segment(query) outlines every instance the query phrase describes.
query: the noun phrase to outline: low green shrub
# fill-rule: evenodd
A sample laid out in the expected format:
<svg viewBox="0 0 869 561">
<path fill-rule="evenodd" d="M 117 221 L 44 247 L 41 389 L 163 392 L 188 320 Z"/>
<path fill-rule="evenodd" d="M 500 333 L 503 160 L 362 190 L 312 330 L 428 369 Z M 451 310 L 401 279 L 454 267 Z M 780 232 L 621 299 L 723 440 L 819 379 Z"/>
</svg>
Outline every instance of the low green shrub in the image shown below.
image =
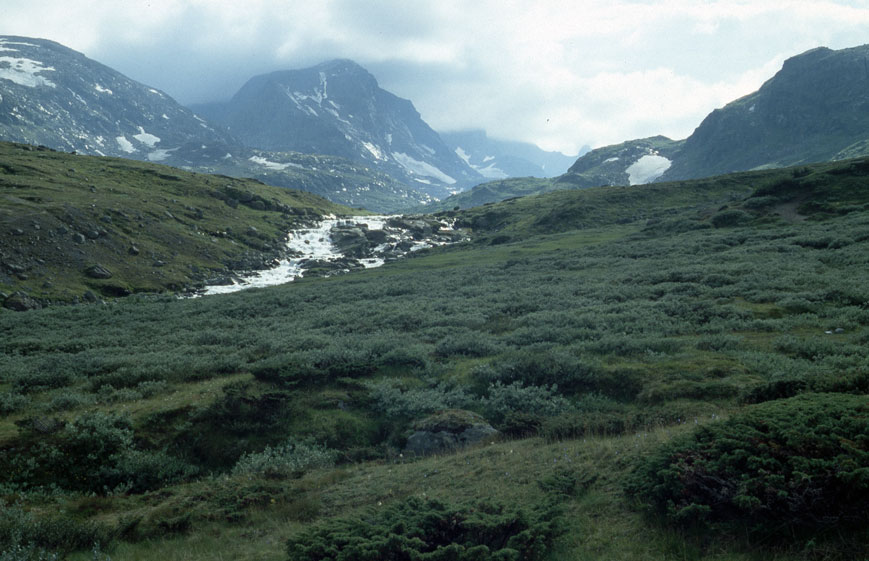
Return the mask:
<svg viewBox="0 0 869 561">
<path fill-rule="evenodd" d="M 474 396 L 467 393 L 464 389 L 443 383 L 437 385 L 433 387 L 427 387 L 403 389 L 400 384 L 393 380 L 383 379 L 364 383 L 368 388 L 376 410 L 381 414 L 391 419 L 411 419 L 440 410 L 449 409 L 466 409 L 471 407 L 475 400 Z"/>
<path fill-rule="evenodd" d="M 82 415 L 70 423 L 60 424 L 49 434 L 34 434 L 27 436 L 27 440 L 35 440 L 29 448 L 11 461 L 11 482 L 39 486 L 58 487 L 63 489 L 101 494 L 117 491 L 130 492 L 142 492 L 188 478 L 197 472 L 195 468 L 162 452 L 139 450 L 135 447 L 132 425 L 128 417 L 99 412 L 90 412 Z"/>
<path fill-rule="evenodd" d="M 756 536 L 784 538 L 798 532 L 804 534 L 835 527 L 865 524 L 869 519 L 869 442 L 869 403 L 865 395 L 829 394 L 804 394 L 797 397 L 750 406 L 728 420 L 702 426 L 691 434 L 672 442 L 638 463 L 626 488 L 628 493 L 673 523 L 733 530 L 745 530 Z"/>
<path fill-rule="evenodd" d="M 563 531 L 555 506 L 530 510 L 489 503 L 455 506 L 436 501 L 413 497 L 378 510 L 370 509 L 363 515 L 331 520 L 300 533 L 286 542 L 290 561 L 378 561 L 386 559 L 412 559 L 422 561 L 496 561 L 540 560 L 551 551 L 553 542 Z"/>
<path fill-rule="evenodd" d="M 268 446 L 263 451 L 244 455 L 239 459 L 232 471 L 233 475 L 254 476 L 262 476 L 272 478 L 284 478 L 296 476 L 310 469 L 333 467 L 338 456 L 338 452 L 313 443 L 290 439 L 284 444 L 273 448 Z"/>
<path fill-rule="evenodd" d="M 481 402 L 485 417 L 496 426 L 502 425 L 508 416 L 512 414 L 520 413 L 540 418 L 553 417 L 569 411 L 573 409 L 571 402 L 559 394 L 557 386 L 525 386 L 520 382 L 516 382 L 506 385 L 497 382 L 489 387 L 487 394 Z"/>
<path fill-rule="evenodd" d="M 27 396 L 13 391 L 0 393 L 0 415 L 7 415 L 23 409 L 30 403 L 30 398 Z"/>
</svg>

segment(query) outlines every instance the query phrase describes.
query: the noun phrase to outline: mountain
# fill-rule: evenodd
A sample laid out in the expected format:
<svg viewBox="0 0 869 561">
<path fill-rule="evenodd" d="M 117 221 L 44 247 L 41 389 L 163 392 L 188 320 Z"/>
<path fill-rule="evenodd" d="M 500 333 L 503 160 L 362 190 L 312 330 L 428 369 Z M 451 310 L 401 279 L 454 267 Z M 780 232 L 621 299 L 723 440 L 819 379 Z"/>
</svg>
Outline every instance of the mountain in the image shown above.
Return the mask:
<svg viewBox="0 0 869 561">
<path fill-rule="evenodd" d="M 212 126 L 162 92 L 134 81 L 111 69 L 55 42 L 41 39 L 5 36 L 0 38 L 0 136 L 3 140 L 49 146 L 54 149 L 99 155 L 123 157 L 154 161 L 183 160 L 187 152 L 201 150 L 201 146 L 224 146 L 235 144 L 228 134 Z"/>
<path fill-rule="evenodd" d="M 0 140 L 41 145 L 57 150 L 158 162 L 184 169 L 243 177 L 254 177 L 274 185 L 308 190 L 338 203 L 383 212 L 390 212 L 432 201 L 431 196 L 399 183 L 391 177 L 370 167 L 333 156 L 315 156 L 290 152 L 270 153 L 246 147 L 221 126 L 208 122 L 164 93 L 130 79 L 114 70 L 60 44 L 43 39 L 3 36 L 0 40 Z"/>
<path fill-rule="evenodd" d="M 338 156 L 384 171 L 400 181 L 439 198 L 461 190 L 482 181 L 483 177 L 460 159 L 422 119 L 412 103 L 380 88 L 374 76 L 351 60 L 333 60 L 307 69 L 280 71 L 251 78 L 228 102 L 195 106 L 196 111 L 229 127 L 230 131 L 246 145 L 264 150 L 327 154 Z"/>
<path fill-rule="evenodd" d="M 485 178 L 492 179 L 504 179 L 510 177 L 553 177 L 564 173 L 575 160 L 577 156 L 568 156 L 558 152 L 545 151 L 533 144 L 514 141 L 506 141 L 489 138 L 484 130 L 469 130 L 465 131 L 439 132 L 441 139 L 462 159 Z"/>
<path fill-rule="evenodd" d="M 708 115 L 685 143 L 683 148 L 660 180 L 705 177 L 733 171 L 776 167 L 849 158 L 869 153 L 869 44 L 837 51 L 821 47 L 788 59 L 780 70 L 756 92 L 732 102 Z"/>
</svg>

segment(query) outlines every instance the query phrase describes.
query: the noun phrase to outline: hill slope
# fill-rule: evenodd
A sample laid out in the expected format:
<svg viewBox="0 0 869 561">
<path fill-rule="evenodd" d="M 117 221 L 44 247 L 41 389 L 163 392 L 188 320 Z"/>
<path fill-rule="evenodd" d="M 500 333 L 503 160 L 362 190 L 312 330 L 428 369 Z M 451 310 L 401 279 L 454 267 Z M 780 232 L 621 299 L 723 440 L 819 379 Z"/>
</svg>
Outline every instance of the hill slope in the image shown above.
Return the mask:
<svg viewBox="0 0 869 561">
<path fill-rule="evenodd" d="M 422 524 L 436 524 L 449 553 L 483 556 L 508 544 L 532 558 L 674 559 L 756 560 L 865 559 L 869 542 L 865 508 L 829 527 L 829 505 L 804 500 L 807 487 L 823 498 L 867 492 L 859 475 L 869 467 L 865 449 L 867 324 L 865 272 L 869 266 L 869 160 L 860 160 L 656 185 L 562 191 L 454 214 L 477 231 L 476 243 L 433 250 L 362 273 L 198 300 L 126 299 L 103 306 L 63 306 L 20 314 L 0 308 L 0 548 L 77 550 L 70 559 L 89 559 L 96 540 L 116 558 L 308 560 L 329 557 L 319 549 L 424 547 Z M 664 515 L 645 515 L 632 489 L 649 458 L 656 476 L 672 478 L 695 497 L 709 489 L 709 501 L 730 501 L 712 523 L 734 522 L 735 530 L 683 531 Z M 407 447 L 413 439 L 445 440 L 481 417 L 499 430 L 468 449 L 417 458 Z M 765 501 L 784 501 L 796 508 L 754 508 L 786 534 L 781 541 L 747 531 L 739 512 Z M 718 433 L 731 470 L 709 476 L 692 466 L 713 466 L 715 449 L 687 449 L 670 461 L 666 451 Z M 750 502 L 735 494 L 752 470 L 791 462 L 803 464 L 767 478 L 776 488 L 751 486 Z M 821 516 L 795 533 L 788 523 L 793 512 Z M 751 462 L 733 451 L 732 443 L 751 442 Z"/>
<path fill-rule="evenodd" d="M 121 296 L 137 292 L 182 291 L 229 269 L 260 269 L 282 252 L 285 233 L 295 225 L 325 213 L 346 212 L 350 210 L 306 192 L 267 186 L 257 181 L 196 174 L 164 166 L 122 159 L 71 155 L 21 144 L 0 143 L 0 272 L 0 291 L 3 299 L 20 290 L 31 298 L 46 301 L 70 301 L 80 299 L 88 290 L 95 296 Z"/>
</svg>

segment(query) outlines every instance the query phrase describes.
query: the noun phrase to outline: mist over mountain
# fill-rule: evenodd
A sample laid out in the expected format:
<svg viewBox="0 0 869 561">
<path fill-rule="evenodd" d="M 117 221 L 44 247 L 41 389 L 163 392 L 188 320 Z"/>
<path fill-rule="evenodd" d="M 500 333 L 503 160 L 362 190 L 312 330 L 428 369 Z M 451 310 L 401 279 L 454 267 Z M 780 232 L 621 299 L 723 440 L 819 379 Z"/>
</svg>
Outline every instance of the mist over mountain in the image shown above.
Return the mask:
<svg viewBox="0 0 869 561">
<path fill-rule="evenodd" d="M 439 132 L 441 139 L 475 170 L 488 179 L 504 179 L 510 177 L 554 177 L 563 174 L 577 157 L 553 151 L 546 151 L 530 143 L 489 138 L 484 130 L 475 129 L 461 131 Z M 580 154 L 587 152 L 590 148 L 584 147 Z"/>
<path fill-rule="evenodd" d="M 351 60 L 332 60 L 307 69 L 279 71 L 251 78 L 228 102 L 194 106 L 195 110 L 224 125 L 246 145 L 260 149 L 330 154 L 371 166 L 436 197 L 443 197 L 482 181 L 484 177 L 468 165 L 445 144 L 434 130 L 423 121 L 411 102 L 380 88 L 374 76 Z"/>
</svg>

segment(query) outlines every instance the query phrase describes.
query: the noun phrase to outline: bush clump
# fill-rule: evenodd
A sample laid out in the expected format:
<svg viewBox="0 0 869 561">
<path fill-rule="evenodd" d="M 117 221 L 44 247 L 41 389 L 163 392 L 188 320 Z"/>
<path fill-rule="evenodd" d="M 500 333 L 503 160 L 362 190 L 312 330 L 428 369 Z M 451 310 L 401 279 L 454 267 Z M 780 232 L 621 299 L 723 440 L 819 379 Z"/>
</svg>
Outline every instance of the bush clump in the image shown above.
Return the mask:
<svg viewBox="0 0 869 561">
<path fill-rule="evenodd" d="M 633 473 L 626 490 L 672 522 L 684 525 L 698 524 L 721 529 L 744 529 L 753 534 L 772 538 L 820 531 L 830 527 L 865 524 L 869 519 L 869 512 L 865 507 L 869 502 L 869 401 L 865 396 L 841 394 L 804 394 L 793 398 L 754 405 L 728 420 L 700 427 L 692 434 L 671 443 L 641 462 Z"/>
<path fill-rule="evenodd" d="M 459 561 L 541 560 L 550 550 L 555 539 L 562 533 L 560 519 L 554 507 L 539 508 L 530 512 L 522 509 L 487 503 L 464 506 L 448 505 L 438 501 L 412 497 L 381 510 L 368 512 L 364 515 L 332 520 L 297 535 L 289 540 L 287 546 L 290 561 L 376 561 L 384 559 L 415 559 L 421 561 L 454 560 Z"/>
<path fill-rule="evenodd" d="M 263 451 L 244 455 L 238 461 L 232 471 L 233 475 L 260 476 L 275 478 L 285 478 L 300 474 L 311 469 L 333 467 L 337 458 L 338 452 L 313 443 L 290 439 L 285 444 L 273 448 L 268 446 Z"/>
</svg>

